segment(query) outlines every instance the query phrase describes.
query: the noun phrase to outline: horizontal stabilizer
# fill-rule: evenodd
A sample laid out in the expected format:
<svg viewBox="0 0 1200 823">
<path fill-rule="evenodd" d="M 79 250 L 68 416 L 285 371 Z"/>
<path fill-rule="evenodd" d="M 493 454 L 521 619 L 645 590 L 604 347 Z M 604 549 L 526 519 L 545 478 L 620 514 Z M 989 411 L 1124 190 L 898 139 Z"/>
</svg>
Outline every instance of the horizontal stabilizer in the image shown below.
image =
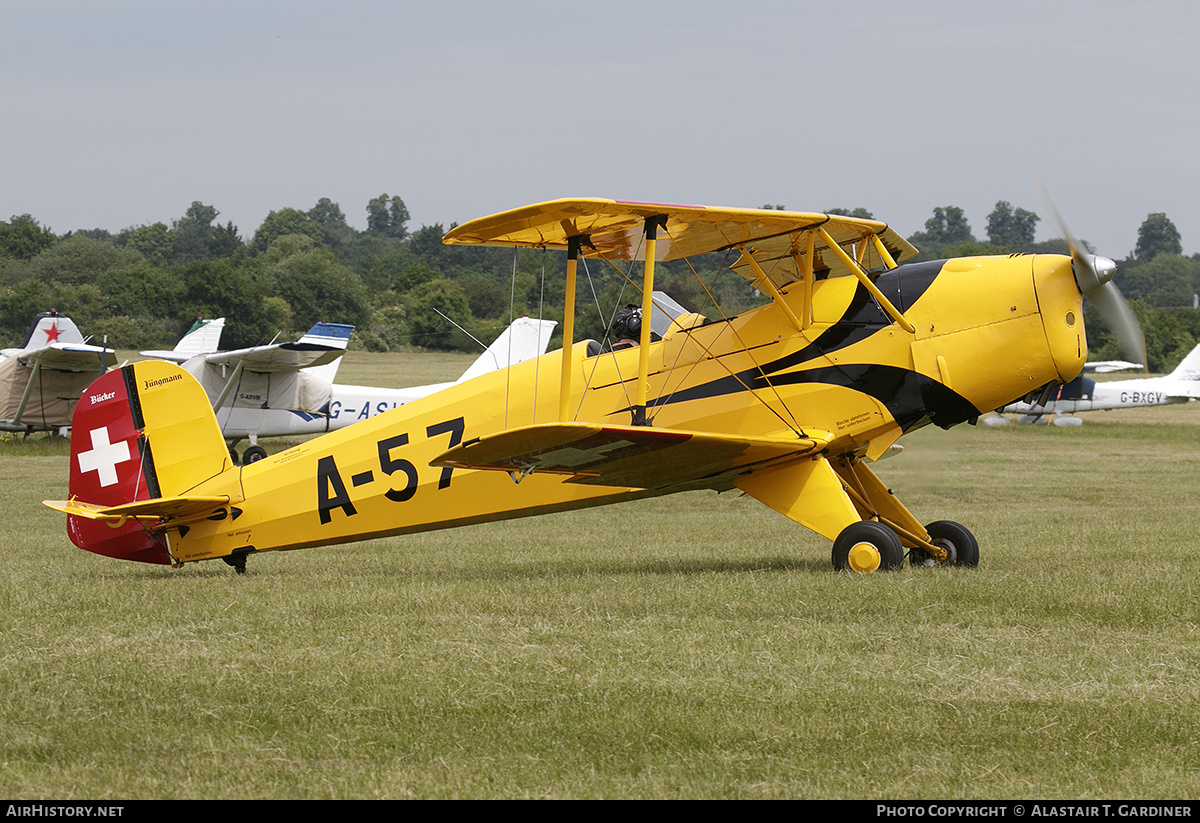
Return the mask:
<svg viewBox="0 0 1200 823">
<path fill-rule="evenodd" d="M 116 522 L 131 518 L 142 521 L 161 521 L 176 525 L 199 521 L 215 516 L 223 517 L 228 513 L 225 508 L 230 501 L 227 495 L 214 496 L 190 496 L 148 499 L 115 506 L 106 506 L 88 503 L 74 499 L 63 501 L 43 501 L 47 507 L 69 514 L 92 520 Z"/>
<path fill-rule="evenodd" d="M 727 477 L 773 461 L 803 456 L 821 450 L 833 437 L 827 432 L 809 432 L 802 436 L 761 438 L 644 427 L 614 426 L 580 423 L 532 425 L 469 441 L 442 454 L 430 464 L 465 469 L 508 471 L 515 479 L 534 472 L 568 475 L 571 482 L 595 485 L 657 489 Z"/>
</svg>

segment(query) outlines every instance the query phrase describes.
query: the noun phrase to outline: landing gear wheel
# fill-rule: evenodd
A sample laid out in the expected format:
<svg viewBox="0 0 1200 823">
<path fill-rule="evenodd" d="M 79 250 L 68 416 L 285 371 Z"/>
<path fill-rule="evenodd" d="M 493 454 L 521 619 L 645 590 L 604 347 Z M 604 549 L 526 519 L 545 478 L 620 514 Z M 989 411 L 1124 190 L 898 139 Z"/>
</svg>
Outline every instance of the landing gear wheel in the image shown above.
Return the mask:
<svg viewBox="0 0 1200 823">
<path fill-rule="evenodd" d="M 882 524 L 872 521 L 864 521 L 847 526 L 835 540 L 832 549 L 832 562 L 836 571 L 849 570 L 859 573 L 871 573 L 875 571 L 896 569 L 903 565 L 904 553 L 899 539 L 893 531 Z"/>
<path fill-rule="evenodd" d="M 232 465 L 239 465 L 239 455 L 237 450 L 232 445 L 228 449 L 230 458 L 232 462 Z"/>
<path fill-rule="evenodd" d="M 913 549 L 910 553 L 910 562 L 914 565 L 930 567 L 938 565 L 969 566 L 977 566 L 979 562 L 979 548 L 976 540 L 970 531 L 960 524 L 952 521 L 935 521 L 926 527 L 932 542 L 946 550 L 948 558 L 940 565 L 928 554 L 919 548 Z"/>
<path fill-rule="evenodd" d="M 264 448 L 257 446 L 250 446 L 243 452 L 242 459 L 244 465 L 248 465 L 259 461 L 263 459 L 268 455 Z"/>
</svg>

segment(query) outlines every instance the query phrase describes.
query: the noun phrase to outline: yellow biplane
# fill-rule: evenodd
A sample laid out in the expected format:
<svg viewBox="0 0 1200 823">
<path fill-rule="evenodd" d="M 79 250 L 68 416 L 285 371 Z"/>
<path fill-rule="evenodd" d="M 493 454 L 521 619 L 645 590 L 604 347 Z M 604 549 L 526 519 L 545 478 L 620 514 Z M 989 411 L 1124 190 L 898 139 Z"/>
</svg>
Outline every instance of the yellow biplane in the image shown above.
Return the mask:
<svg viewBox="0 0 1200 823">
<path fill-rule="evenodd" d="M 1078 376 L 1088 355 L 1081 310 L 1084 294 L 1108 305 L 1112 262 L 1087 254 L 990 256 L 905 264 L 917 251 L 883 222 L 826 214 L 576 199 L 547 202 L 476 220 L 450 230 L 444 243 L 559 250 L 566 253 L 564 348 L 461 384 L 244 467 L 233 466 L 203 390 L 189 375 L 167 362 L 138 362 L 108 373 L 86 391 L 75 412 L 68 499 L 46 504 L 68 514 L 68 532 L 76 546 L 111 557 L 174 565 L 219 558 L 243 572 L 248 554 L 313 547 L 581 508 L 688 490 L 740 490 L 831 541 L 834 568 L 866 572 L 914 564 L 977 565 L 979 546 L 967 528 L 946 520 L 923 525 L 868 467 L 889 452 L 900 436 L 930 423 L 946 428 Z M 658 340 L 642 322 L 636 344 L 615 351 L 575 337 L 576 284 L 580 263 L 624 264 L 641 292 L 640 316 L 651 317 L 656 264 L 722 251 L 768 302 L 733 316 L 678 315 Z"/>
</svg>

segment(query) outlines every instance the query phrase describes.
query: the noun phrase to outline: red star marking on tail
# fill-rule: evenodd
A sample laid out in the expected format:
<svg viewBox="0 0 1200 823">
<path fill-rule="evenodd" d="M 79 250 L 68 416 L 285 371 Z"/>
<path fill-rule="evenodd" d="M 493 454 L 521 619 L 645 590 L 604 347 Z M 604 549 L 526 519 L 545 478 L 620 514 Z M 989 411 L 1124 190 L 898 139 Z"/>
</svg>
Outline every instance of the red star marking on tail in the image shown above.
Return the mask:
<svg viewBox="0 0 1200 823">
<path fill-rule="evenodd" d="M 45 330 L 48 338 L 46 342 L 57 342 L 60 335 L 60 331 L 55 322 L 50 328 Z"/>
</svg>

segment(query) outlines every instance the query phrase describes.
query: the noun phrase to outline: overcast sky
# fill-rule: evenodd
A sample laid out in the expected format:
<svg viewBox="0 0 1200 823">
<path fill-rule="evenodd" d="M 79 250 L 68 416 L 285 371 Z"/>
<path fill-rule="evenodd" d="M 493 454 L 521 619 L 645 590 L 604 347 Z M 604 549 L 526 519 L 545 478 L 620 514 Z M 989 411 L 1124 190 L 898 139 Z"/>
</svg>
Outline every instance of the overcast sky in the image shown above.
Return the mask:
<svg viewBox="0 0 1200 823">
<path fill-rule="evenodd" d="M 1112 258 L 1126 257 L 1147 214 L 1164 211 L 1179 229 L 1186 253 L 1200 252 L 1200 0 L 861 0 L 857 2 L 656 0 L 453 2 L 257 0 L 0 0 L 0 219 L 27 212 L 56 232 L 96 227 L 112 230 L 180 218 L 193 200 L 213 206 L 248 239 L 272 209 L 312 207 L 323 196 L 338 202 L 353 227 L 365 228 L 366 202 L 381 193 L 401 196 L 412 214 L 411 227 L 458 222 L 543 200 L 580 196 L 733 206 L 780 204 L 798 210 L 865 207 L 906 236 L 921 229 L 935 206 L 961 205 L 977 237 L 986 237 L 986 217 L 998 200 L 1037 211 L 1035 178 L 1040 174 L 1072 231 Z M 1055 234 L 1045 218 L 1038 239 Z"/>
</svg>

